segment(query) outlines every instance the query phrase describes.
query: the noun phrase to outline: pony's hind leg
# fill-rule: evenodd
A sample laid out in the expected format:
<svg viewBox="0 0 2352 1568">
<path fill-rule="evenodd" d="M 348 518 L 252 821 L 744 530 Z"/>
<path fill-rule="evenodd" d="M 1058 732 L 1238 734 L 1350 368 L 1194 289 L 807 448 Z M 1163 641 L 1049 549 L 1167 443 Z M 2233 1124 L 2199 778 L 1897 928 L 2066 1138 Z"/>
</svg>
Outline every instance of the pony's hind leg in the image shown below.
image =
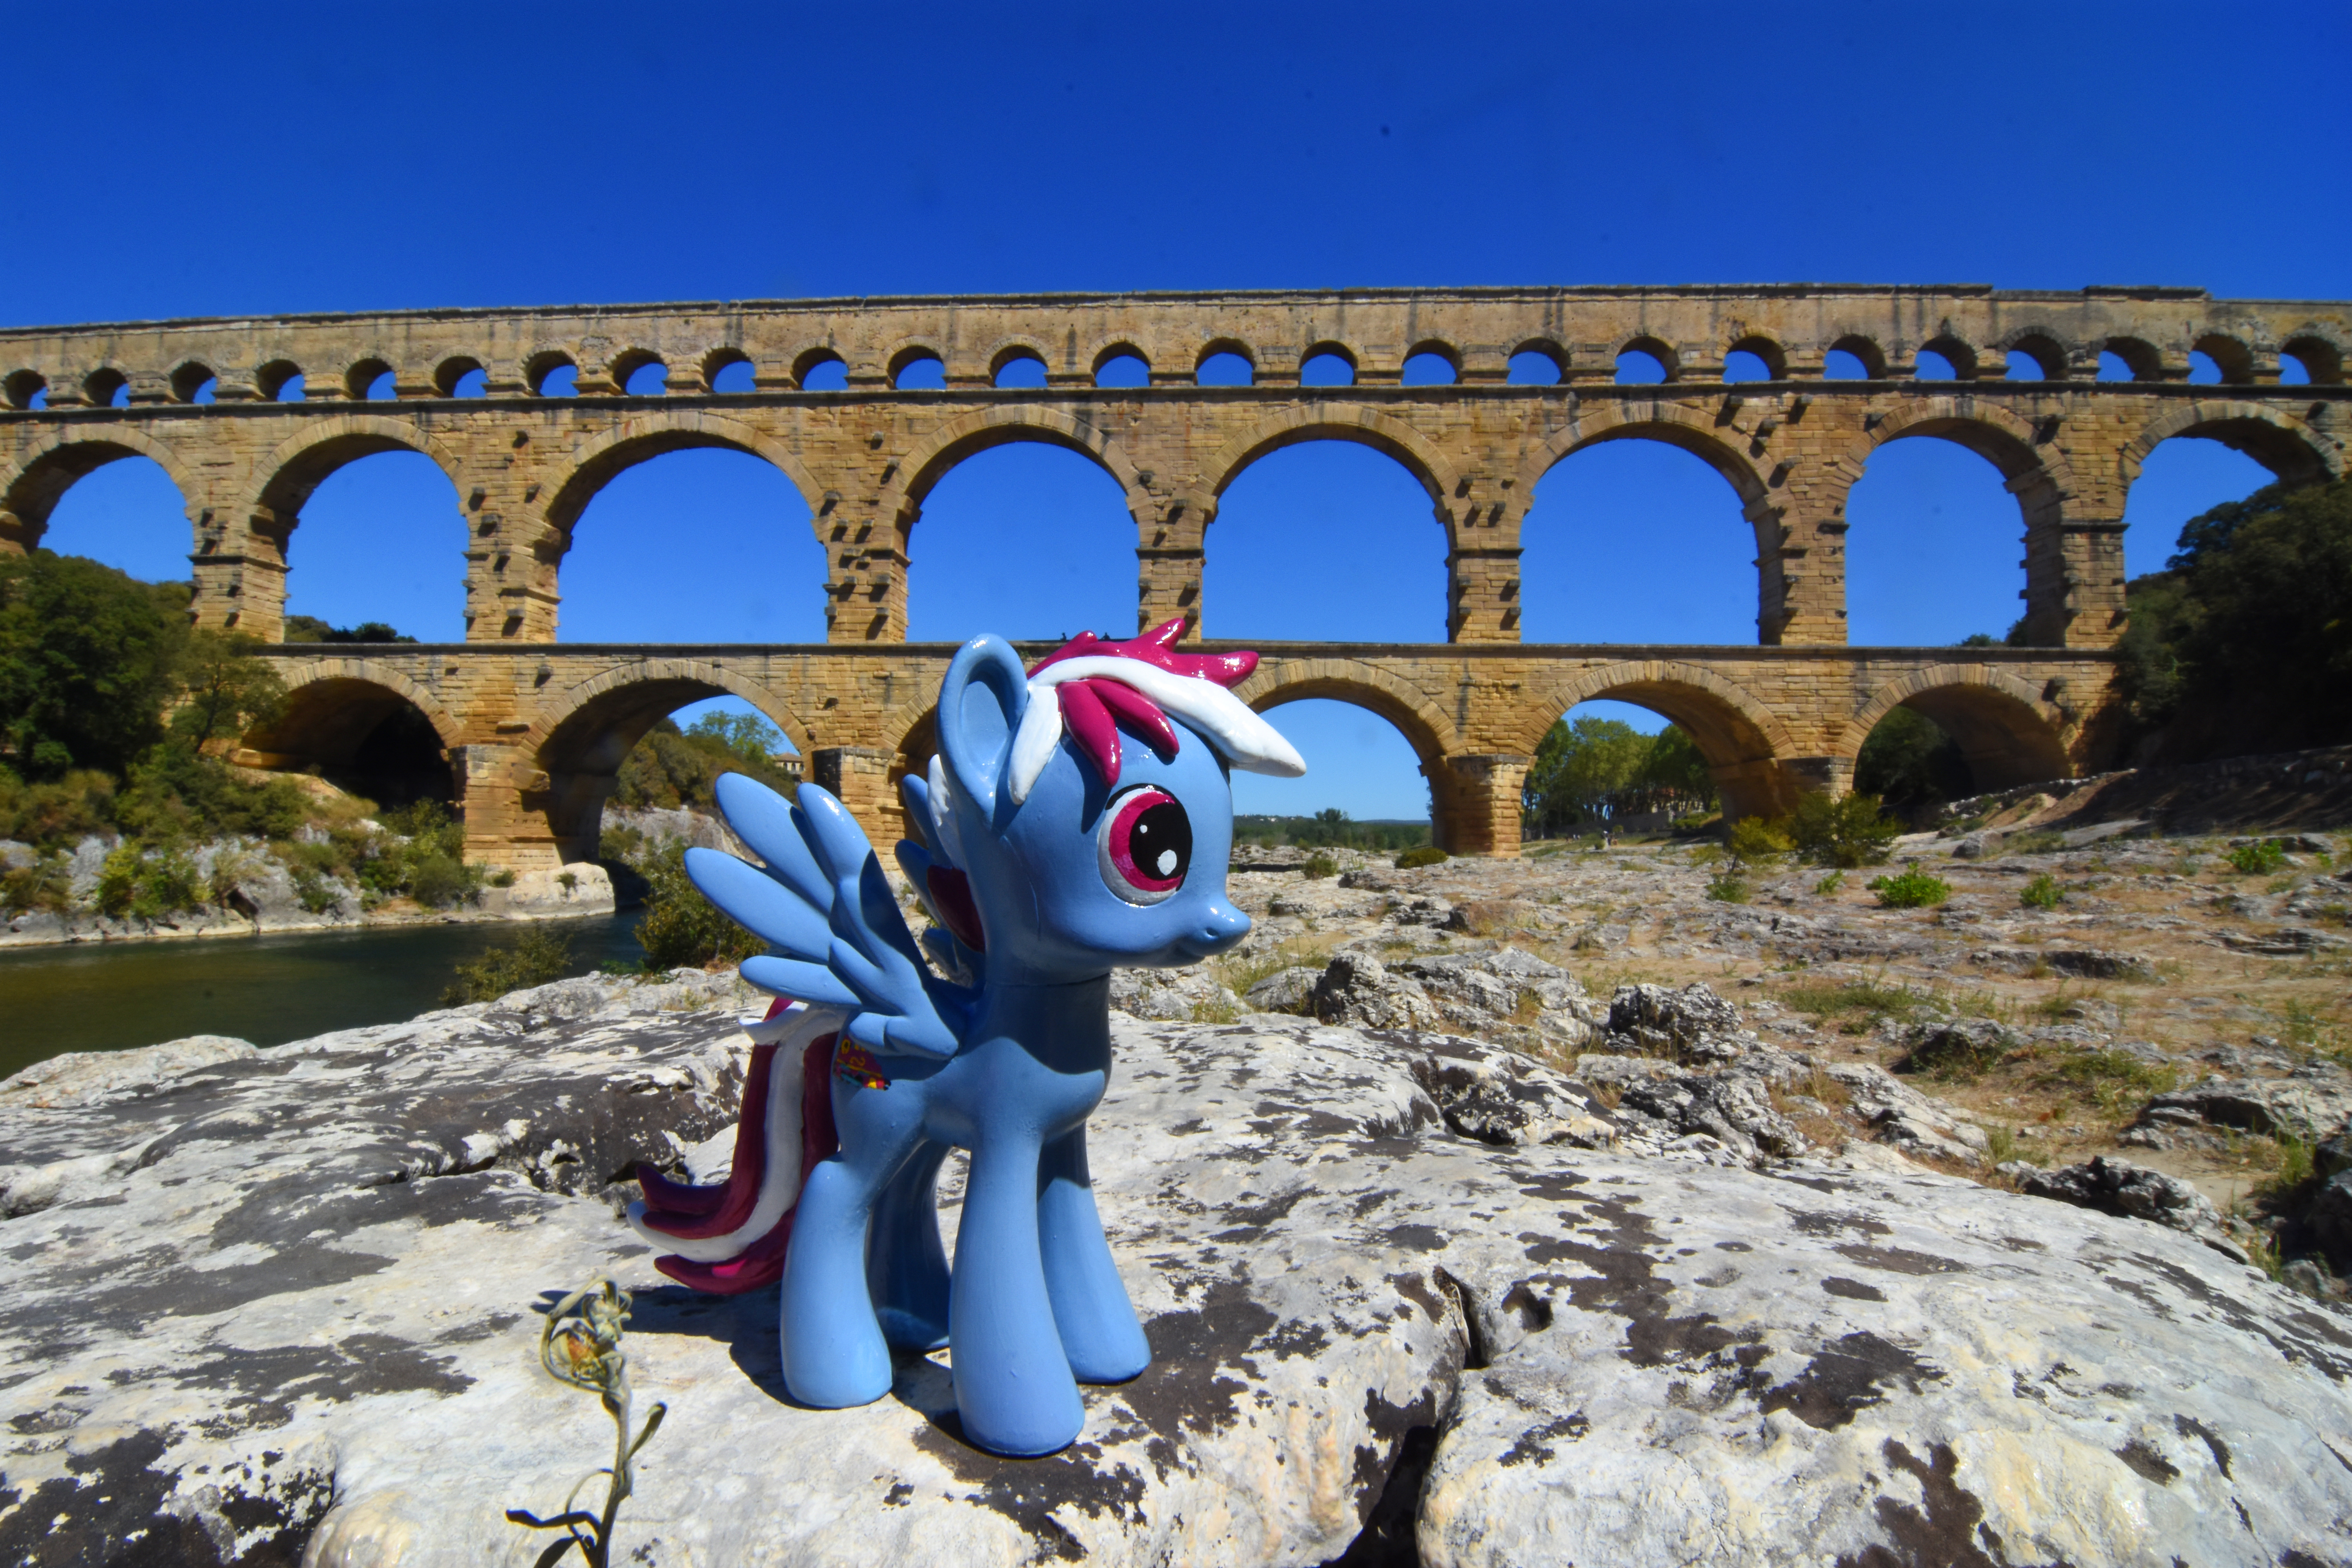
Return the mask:
<svg viewBox="0 0 2352 1568">
<path fill-rule="evenodd" d="M 1082 1126 L 1045 1145 L 1039 1176 L 1038 1218 L 1044 1274 L 1062 1345 L 1076 1379 L 1088 1383 L 1119 1383 L 1139 1375 L 1150 1363 L 1150 1352 L 1108 1247 L 1093 1197 Z"/>
<path fill-rule="evenodd" d="M 796 1208 L 782 1287 L 780 1330 L 786 1384 L 796 1400 L 831 1409 L 868 1404 L 887 1393 L 893 1382 L 892 1360 L 867 1288 L 866 1252 L 868 1227 L 878 1198 L 921 1142 L 922 1096 L 919 1081 L 901 1080 L 882 1090 L 834 1082 L 834 1103 L 841 1151 L 811 1170 Z"/>
<path fill-rule="evenodd" d="M 929 1352 L 948 1342 L 950 1270 L 938 1224 L 935 1184 L 949 1145 L 926 1140 L 883 1189 L 876 1206 L 867 1252 L 867 1279 L 885 1338 L 893 1347 Z"/>
</svg>

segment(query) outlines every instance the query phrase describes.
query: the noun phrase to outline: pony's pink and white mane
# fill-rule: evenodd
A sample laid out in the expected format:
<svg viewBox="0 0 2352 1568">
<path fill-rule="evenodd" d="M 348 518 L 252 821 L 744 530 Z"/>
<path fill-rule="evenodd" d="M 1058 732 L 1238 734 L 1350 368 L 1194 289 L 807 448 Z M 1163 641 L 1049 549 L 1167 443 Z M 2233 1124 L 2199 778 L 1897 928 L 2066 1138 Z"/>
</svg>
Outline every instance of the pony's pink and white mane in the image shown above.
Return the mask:
<svg viewBox="0 0 2352 1568">
<path fill-rule="evenodd" d="M 1131 640 L 1112 642 L 1084 632 L 1029 670 L 1029 704 L 1013 742 L 1009 783 L 1012 799 L 1023 803 L 1046 764 L 1064 729 L 1095 764 L 1106 784 L 1116 784 L 1120 774 L 1118 720 L 1125 719 L 1163 760 L 1173 757 L 1179 741 L 1168 716 L 1171 711 L 1201 732 L 1233 767 L 1289 778 L 1304 774 L 1305 763 L 1286 740 L 1227 689 L 1247 679 L 1258 662 L 1255 651 L 1189 656 L 1172 649 L 1186 623 L 1179 616 Z"/>
</svg>

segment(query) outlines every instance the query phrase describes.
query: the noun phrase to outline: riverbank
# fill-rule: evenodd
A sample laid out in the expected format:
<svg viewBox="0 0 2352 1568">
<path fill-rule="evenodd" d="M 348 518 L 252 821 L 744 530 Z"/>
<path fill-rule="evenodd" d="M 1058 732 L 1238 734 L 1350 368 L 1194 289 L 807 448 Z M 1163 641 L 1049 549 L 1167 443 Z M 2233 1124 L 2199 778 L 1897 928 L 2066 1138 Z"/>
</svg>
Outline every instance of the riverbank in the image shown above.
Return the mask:
<svg viewBox="0 0 2352 1568">
<path fill-rule="evenodd" d="M 509 937 L 505 924 L 487 921 L 417 921 L 408 924 L 248 936 L 242 942 L 54 945 L 0 954 L 0 1077 L 60 1054 L 134 1048 L 194 1034 L 233 1037 L 265 1047 L 337 1030 L 401 1022 L 438 1006 L 457 966 Z M 554 922 L 553 929 L 571 942 L 574 974 L 642 961 L 632 911 Z"/>
<path fill-rule="evenodd" d="M 572 920 L 614 913 L 616 903 L 611 878 L 600 864 L 583 863 L 557 870 L 519 873 L 508 886 L 483 886 L 473 900 L 434 910 L 405 898 L 391 900 L 372 909 L 354 909 L 355 900 L 341 900 L 323 910 L 306 909 L 289 879 L 284 889 L 242 880 L 230 888 L 220 903 L 151 916 L 108 917 L 93 909 L 27 911 L 11 916 L 0 929 L 0 952 L 26 948 L 134 942 L 209 937 L 235 938 L 455 924 L 505 923 Z"/>
</svg>

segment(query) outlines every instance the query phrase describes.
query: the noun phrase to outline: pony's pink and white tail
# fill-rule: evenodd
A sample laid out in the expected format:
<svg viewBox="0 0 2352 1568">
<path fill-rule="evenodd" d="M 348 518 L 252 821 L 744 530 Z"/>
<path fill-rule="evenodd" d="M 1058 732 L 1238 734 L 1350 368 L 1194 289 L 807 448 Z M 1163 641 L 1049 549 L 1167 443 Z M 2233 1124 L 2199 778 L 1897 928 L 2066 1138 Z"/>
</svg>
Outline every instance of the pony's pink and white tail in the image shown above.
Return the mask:
<svg viewBox="0 0 2352 1568">
<path fill-rule="evenodd" d="M 644 1198 L 628 1208 L 628 1223 L 651 1244 L 672 1250 L 656 1259 L 656 1268 L 683 1284 L 709 1293 L 732 1294 L 756 1289 L 782 1278 L 798 1197 L 809 1171 L 838 1148 L 829 1090 L 835 1041 L 847 1012 L 778 998 L 762 1016 L 742 1021 L 753 1043 L 730 1173 L 724 1185 L 700 1186 L 673 1181 L 647 1163 L 636 1167 Z"/>
</svg>

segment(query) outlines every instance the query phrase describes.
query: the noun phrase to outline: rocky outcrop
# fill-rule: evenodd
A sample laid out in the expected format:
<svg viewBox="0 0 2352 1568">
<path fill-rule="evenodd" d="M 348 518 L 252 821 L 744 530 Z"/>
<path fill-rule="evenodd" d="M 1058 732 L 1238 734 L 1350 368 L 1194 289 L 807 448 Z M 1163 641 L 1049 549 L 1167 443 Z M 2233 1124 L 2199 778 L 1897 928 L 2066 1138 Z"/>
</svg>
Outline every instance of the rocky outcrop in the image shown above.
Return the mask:
<svg viewBox="0 0 2352 1568">
<path fill-rule="evenodd" d="M 773 1290 L 715 1300 L 664 1285 L 611 1208 L 630 1158 L 679 1162 L 722 1133 L 740 1070 L 725 981 L 688 974 L 656 985 L 586 981 L 247 1056 L 212 1047 L 47 1097 L 0 1085 L 0 1157 L 18 1167 L 105 1160 L 0 1229 L 18 1264 L 0 1320 L 12 1377 L 0 1551 L 10 1561 L 526 1565 L 549 1543 L 503 1518 L 509 1506 L 549 1511 L 609 1453 L 610 1424 L 533 1364 L 536 1315 L 557 1293 L 609 1272 L 638 1292 L 626 1346 L 638 1401 L 669 1406 L 621 1517 L 615 1559 L 638 1563 L 1795 1563 L 2340 1562 L 2352 1474 L 2321 1446 L 2352 1426 L 2352 1325 L 2169 1229 L 1819 1150 L 1754 1171 L 1595 1148 L 1609 1121 L 1568 1076 L 1464 1042 L 1260 1016 L 1232 1026 L 1113 1020 L 1118 1068 L 1091 1137 L 1097 1202 L 1158 1357 L 1135 1383 L 1091 1391 L 1083 1442 L 1046 1460 L 1001 1461 L 962 1445 L 940 1357 L 904 1357 L 891 1397 L 857 1411 L 804 1411 L 782 1396 Z"/>
<path fill-rule="evenodd" d="M 2029 1195 L 2049 1198 L 2105 1213 L 2147 1220 L 2193 1235 L 2236 1262 L 2249 1262 L 2248 1254 L 2225 1234 L 2216 1207 L 2189 1184 L 2117 1158 L 2095 1156 L 2089 1162 L 2048 1172 L 2031 1171 L 2021 1175 L 2021 1189 Z"/>
<path fill-rule="evenodd" d="M 1342 952 L 1330 961 L 1307 998 L 1307 1009 L 1322 1022 L 1354 1024 L 1379 1029 L 1446 1029 L 1531 1049 L 1574 1050 L 1598 1039 L 1601 1014 L 1570 972 L 1507 944 L 1466 953 L 1439 953 L 1412 957 L 1391 966 L 1361 951 Z"/>
</svg>

